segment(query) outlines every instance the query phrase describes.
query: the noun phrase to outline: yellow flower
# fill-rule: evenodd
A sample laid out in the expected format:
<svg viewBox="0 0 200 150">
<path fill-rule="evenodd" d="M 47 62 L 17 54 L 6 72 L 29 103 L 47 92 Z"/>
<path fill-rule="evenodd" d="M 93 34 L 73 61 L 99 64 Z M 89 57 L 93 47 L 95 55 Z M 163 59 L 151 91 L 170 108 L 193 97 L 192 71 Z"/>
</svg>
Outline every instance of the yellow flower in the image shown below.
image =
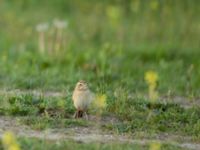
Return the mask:
<svg viewBox="0 0 200 150">
<path fill-rule="evenodd" d="M 20 150 L 20 149 L 19 145 L 15 144 L 13 144 L 7 148 L 9 149 L 7 150 Z"/>
<path fill-rule="evenodd" d="M 152 142 L 150 145 L 150 146 L 149 150 L 160 150 L 161 148 L 161 144 L 158 142 Z"/>
<path fill-rule="evenodd" d="M 104 94 L 100 95 L 97 95 L 95 100 L 94 103 L 95 107 L 98 108 L 102 109 L 106 107 L 106 95 Z"/>
<path fill-rule="evenodd" d="M 148 71 L 145 73 L 145 77 L 144 77 L 146 82 L 147 82 L 149 90 L 149 97 L 153 103 L 154 101 L 155 103 L 155 101 L 158 97 L 158 92 L 156 90 L 157 82 L 158 78 L 158 74 L 156 72 L 152 71 Z"/>
<path fill-rule="evenodd" d="M 12 132 L 8 131 L 9 132 L 5 132 L 2 138 L 2 143 L 5 145 L 10 145 L 14 143 L 15 143 L 15 138 Z"/>
<path fill-rule="evenodd" d="M 145 73 L 145 81 L 150 85 L 155 85 L 158 79 L 158 74 L 156 72 L 152 71 L 149 71 Z"/>
<path fill-rule="evenodd" d="M 20 150 L 20 148 L 17 142 L 13 133 L 9 131 L 8 131 L 6 132 L 5 132 L 2 138 L 2 143 L 4 147 L 8 150 Z"/>
</svg>

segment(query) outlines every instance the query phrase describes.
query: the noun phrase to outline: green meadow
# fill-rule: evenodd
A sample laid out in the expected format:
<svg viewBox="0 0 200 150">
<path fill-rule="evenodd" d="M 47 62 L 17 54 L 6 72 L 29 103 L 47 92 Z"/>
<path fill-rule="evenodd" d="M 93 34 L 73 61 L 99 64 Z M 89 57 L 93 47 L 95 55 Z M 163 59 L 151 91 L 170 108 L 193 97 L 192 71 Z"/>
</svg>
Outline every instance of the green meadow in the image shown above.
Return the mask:
<svg viewBox="0 0 200 150">
<path fill-rule="evenodd" d="M 168 139 L 177 135 L 176 143 L 191 143 L 200 144 L 200 54 L 200 7 L 200 1 L 196 0 L 101 0 L 83 0 L 42 0 L 0 0 L 0 118 L 14 118 L 20 126 L 25 126 L 34 131 L 43 132 L 49 129 L 62 129 L 66 130 L 76 128 L 94 129 L 104 133 L 120 136 L 124 135 L 131 139 L 145 140 L 143 139 L 159 140 L 166 142 L 155 148 L 151 148 L 150 143 L 145 144 L 115 141 L 105 142 L 94 141 L 86 142 L 63 138 L 62 140 L 42 139 L 37 137 L 16 135 L 21 149 L 61 149 L 111 149 L 161 150 L 185 149 L 179 145 L 170 142 L 157 135 L 169 135 Z M 104 99 L 105 107 L 97 110 L 93 105 L 89 110 L 89 117 L 96 118 L 87 120 L 81 119 L 76 120 L 72 117 L 75 111 L 71 97 L 76 83 L 82 79 L 87 81 L 91 90 L 100 97 L 96 100 Z M 150 92 L 151 85 L 146 81 L 145 76 L 150 71 L 157 75 L 153 92 L 157 97 L 152 101 Z M 1 137 L 6 131 L 3 127 L 0 131 Z M 1 142 L 0 149 L 6 149 Z M 15 132 L 12 125 L 9 130 Z M 112 119 L 117 120 L 111 123 Z"/>
</svg>

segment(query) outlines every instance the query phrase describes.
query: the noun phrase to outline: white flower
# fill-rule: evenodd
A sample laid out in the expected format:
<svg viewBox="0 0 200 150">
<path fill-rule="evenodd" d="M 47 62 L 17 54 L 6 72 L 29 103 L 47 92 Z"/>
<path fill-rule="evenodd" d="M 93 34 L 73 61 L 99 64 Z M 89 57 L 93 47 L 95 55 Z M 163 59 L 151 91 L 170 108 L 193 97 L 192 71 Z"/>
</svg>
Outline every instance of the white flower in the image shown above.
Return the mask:
<svg viewBox="0 0 200 150">
<path fill-rule="evenodd" d="M 68 26 L 68 22 L 64 20 L 62 20 L 54 19 L 53 23 L 56 28 L 62 29 L 67 27 Z"/>
<path fill-rule="evenodd" d="M 47 23 L 41 23 L 36 26 L 36 30 L 39 32 L 43 32 L 47 30 L 48 30 L 49 26 L 49 24 Z"/>
</svg>

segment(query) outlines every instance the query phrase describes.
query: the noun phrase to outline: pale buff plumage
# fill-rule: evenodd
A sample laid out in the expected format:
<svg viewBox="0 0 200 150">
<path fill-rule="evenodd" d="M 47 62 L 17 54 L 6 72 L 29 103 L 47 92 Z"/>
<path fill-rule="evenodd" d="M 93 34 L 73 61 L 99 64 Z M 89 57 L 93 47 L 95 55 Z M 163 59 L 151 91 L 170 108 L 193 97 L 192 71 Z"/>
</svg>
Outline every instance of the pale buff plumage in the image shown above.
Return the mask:
<svg viewBox="0 0 200 150">
<path fill-rule="evenodd" d="M 86 112 L 88 108 L 94 97 L 93 94 L 88 87 L 87 83 L 84 81 L 82 80 L 77 83 L 73 93 L 72 98 L 74 105 L 77 110 L 75 113 L 74 117 L 76 118 L 80 118 L 84 116 L 82 115 L 85 115 L 87 119 L 87 115 Z"/>
</svg>

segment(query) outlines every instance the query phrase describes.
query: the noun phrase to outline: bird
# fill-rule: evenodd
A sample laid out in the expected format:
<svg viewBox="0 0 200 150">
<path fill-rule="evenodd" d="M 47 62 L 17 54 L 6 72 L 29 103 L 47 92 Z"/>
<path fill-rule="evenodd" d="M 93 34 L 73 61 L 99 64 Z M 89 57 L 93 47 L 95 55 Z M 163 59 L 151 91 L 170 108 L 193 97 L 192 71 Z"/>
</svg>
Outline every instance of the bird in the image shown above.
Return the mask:
<svg viewBox="0 0 200 150">
<path fill-rule="evenodd" d="M 74 115 L 74 118 L 84 118 L 84 115 L 88 121 L 88 117 L 86 112 L 87 112 L 89 106 L 93 100 L 94 99 L 94 95 L 90 90 L 86 81 L 82 80 L 81 80 L 79 81 L 78 81 L 73 92 L 72 97 L 73 102 L 76 109 L 76 111 Z"/>
</svg>

